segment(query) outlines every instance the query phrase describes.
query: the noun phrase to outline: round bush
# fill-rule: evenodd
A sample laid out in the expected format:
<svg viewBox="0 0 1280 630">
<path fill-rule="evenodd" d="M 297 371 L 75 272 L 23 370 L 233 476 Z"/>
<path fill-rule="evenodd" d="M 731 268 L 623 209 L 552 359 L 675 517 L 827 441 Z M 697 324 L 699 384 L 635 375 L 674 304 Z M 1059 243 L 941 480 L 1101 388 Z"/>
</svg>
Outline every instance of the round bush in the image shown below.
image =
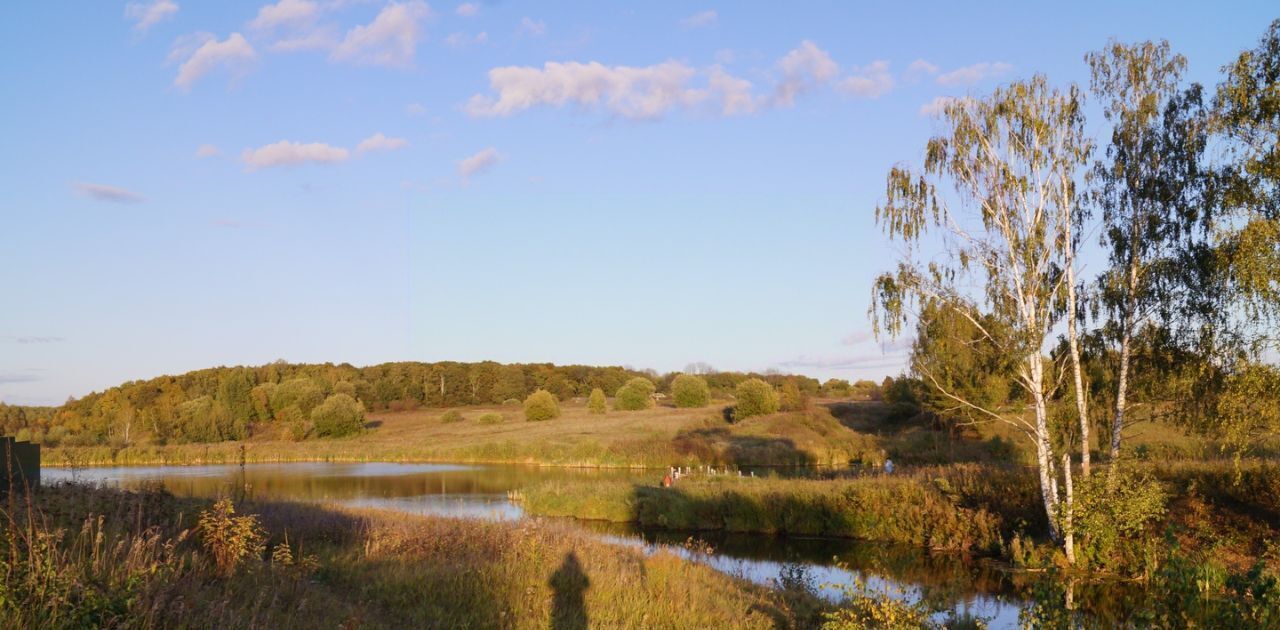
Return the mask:
<svg viewBox="0 0 1280 630">
<path fill-rule="evenodd" d="M 673 379 L 671 386 L 672 395 L 677 407 L 686 408 L 704 407 L 709 403 L 710 397 L 709 389 L 705 380 L 699 376 L 684 374 L 680 374 Z"/>
<path fill-rule="evenodd" d="M 502 423 L 504 421 L 504 417 L 501 413 L 489 412 L 479 416 L 478 423 L 482 425 L 490 425 Z"/>
<path fill-rule="evenodd" d="M 312 411 L 311 418 L 314 428 L 315 434 L 320 437 L 340 437 L 360 432 L 363 428 L 365 411 L 361 403 L 347 394 L 338 393 L 330 396 Z"/>
<path fill-rule="evenodd" d="M 524 402 L 524 413 L 527 421 L 544 421 L 558 417 L 560 413 L 557 398 L 548 391 L 539 389 L 528 396 Z"/>
<path fill-rule="evenodd" d="M 440 421 L 443 423 L 454 423 L 463 421 L 465 418 L 462 413 L 456 410 L 449 410 L 440 416 Z"/>
<path fill-rule="evenodd" d="M 740 420 L 754 416 L 775 413 L 779 407 L 778 396 L 773 387 L 763 380 L 752 378 L 737 384 L 735 396 L 737 401 L 734 414 L 735 420 Z"/>
<path fill-rule="evenodd" d="M 592 391 L 588 399 L 588 409 L 590 413 L 597 414 L 603 414 L 607 413 L 607 402 L 605 394 L 603 390 L 595 387 Z"/>
<path fill-rule="evenodd" d="M 643 377 L 636 377 L 631 379 L 618 390 L 615 395 L 615 408 L 621 410 L 642 410 L 654 406 L 653 394 L 657 390 L 652 381 Z"/>
</svg>

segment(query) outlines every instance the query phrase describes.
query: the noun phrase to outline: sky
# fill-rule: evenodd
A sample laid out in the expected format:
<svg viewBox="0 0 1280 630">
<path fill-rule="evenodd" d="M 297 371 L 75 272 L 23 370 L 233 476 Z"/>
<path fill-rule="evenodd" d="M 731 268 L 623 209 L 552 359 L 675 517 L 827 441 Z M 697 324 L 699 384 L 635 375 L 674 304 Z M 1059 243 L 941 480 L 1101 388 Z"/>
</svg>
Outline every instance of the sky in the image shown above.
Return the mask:
<svg viewBox="0 0 1280 630">
<path fill-rule="evenodd" d="M 884 3 L 819 2 L 477 2 L 103 0 L 78 3 L 8 2 L 0 11 L 0 402 L 51 405 L 126 381 L 214 366 L 292 362 L 479 361 L 604 364 L 672 371 L 697 361 L 725 370 L 778 370 L 824 378 L 879 378 L 902 371 L 909 340 L 876 340 L 867 317 L 871 280 L 898 258 L 873 221 L 889 167 L 919 161 L 939 99 L 983 94 L 1004 83 L 1042 72 L 1058 85 L 1088 84 L 1083 54 L 1108 42 L 1164 38 L 1189 59 L 1187 79 L 1215 84 L 1219 67 L 1256 41 L 1277 13 L 1269 2 Z"/>
</svg>

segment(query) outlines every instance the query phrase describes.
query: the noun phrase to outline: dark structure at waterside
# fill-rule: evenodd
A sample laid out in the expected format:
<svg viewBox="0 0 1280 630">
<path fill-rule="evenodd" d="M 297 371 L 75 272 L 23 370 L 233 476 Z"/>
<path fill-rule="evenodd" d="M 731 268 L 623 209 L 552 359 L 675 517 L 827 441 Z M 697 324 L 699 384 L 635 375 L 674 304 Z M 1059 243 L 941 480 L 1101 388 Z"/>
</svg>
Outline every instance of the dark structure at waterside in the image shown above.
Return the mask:
<svg viewBox="0 0 1280 630">
<path fill-rule="evenodd" d="M 13 437 L 0 437 L 0 459 L 3 463 L 0 467 L 0 492 L 7 492 L 12 488 L 19 489 L 40 485 L 40 445 L 28 442 L 19 442 Z"/>
</svg>

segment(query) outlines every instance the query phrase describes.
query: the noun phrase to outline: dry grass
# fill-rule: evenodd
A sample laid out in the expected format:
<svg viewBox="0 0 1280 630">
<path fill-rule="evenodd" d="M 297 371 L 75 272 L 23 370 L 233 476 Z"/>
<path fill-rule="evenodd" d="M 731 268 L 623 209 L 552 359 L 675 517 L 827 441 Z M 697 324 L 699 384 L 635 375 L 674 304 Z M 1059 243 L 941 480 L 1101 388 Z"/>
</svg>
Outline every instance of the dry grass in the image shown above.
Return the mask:
<svg viewBox="0 0 1280 630">
<path fill-rule="evenodd" d="M 663 467 L 671 465 L 838 465 L 881 457 L 876 440 L 844 427 L 821 406 L 806 413 L 777 414 L 733 424 L 725 422 L 719 405 L 698 409 L 659 408 L 599 415 L 589 413 L 584 403 L 564 402 L 561 417 L 545 422 L 523 422 L 519 407 L 489 406 L 461 408 L 462 421 L 441 422 L 441 410 L 372 413 L 367 431 L 351 438 L 292 442 L 266 430 L 244 442 L 126 447 L 62 447 L 45 449 L 45 462 L 54 465 L 144 465 L 237 463 L 243 447 L 248 462 L 353 461 L 496 463 L 615 467 Z M 505 422 L 482 422 L 481 418 L 493 413 L 505 415 Z"/>
<path fill-rule="evenodd" d="M 492 523 L 282 503 L 240 505 L 237 510 L 267 534 L 267 548 L 221 571 L 211 554 L 189 527 L 206 505 L 177 499 L 158 490 L 131 492 L 65 484 L 38 491 L 32 504 L 0 520 L 0 567 L 0 626 L 18 628 L 132 627 L 366 627 L 377 628 L 716 627 L 753 628 L 813 626 L 823 608 L 811 595 L 771 591 L 662 551 L 652 554 L 605 543 L 565 523 Z"/>
</svg>

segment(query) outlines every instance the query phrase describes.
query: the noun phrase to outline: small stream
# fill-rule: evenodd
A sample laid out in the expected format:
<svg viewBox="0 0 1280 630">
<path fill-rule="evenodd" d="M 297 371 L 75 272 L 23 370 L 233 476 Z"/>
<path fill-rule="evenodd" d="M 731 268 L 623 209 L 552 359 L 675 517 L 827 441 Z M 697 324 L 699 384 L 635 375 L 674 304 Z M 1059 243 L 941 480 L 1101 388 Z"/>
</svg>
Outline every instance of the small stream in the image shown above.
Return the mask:
<svg viewBox="0 0 1280 630">
<path fill-rule="evenodd" d="M 111 484 L 127 488 L 158 482 L 177 496 L 220 497 L 241 486 L 253 499 L 305 501 L 459 518 L 514 520 L 525 517 L 521 508 L 507 500 L 508 491 L 551 480 L 574 478 L 627 479 L 656 484 L 661 472 L 611 469 L 576 469 L 505 465 L 403 464 L 385 463 L 287 463 L 244 465 L 124 467 L 67 469 L 43 468 L 43 483 L 70 481 Z M 992 628 L 1016 627 L 1030 576 L 1006 571 L 996 563 L 955 554 L 932 553 L 913 547 L 850 540 L 708 532 L 697 533 L 644 530 L 625 524 L 579 521 L 579 525 L 611 542 L 653 551 L 660 545 L 691 560 L 704 563 L 720 571 L 774 587 L 783 576 L 800 577 L 816 586 L 849 584 L 860 578 L 870 589 L 914 600 L 924 599 L 937 608 L 983 617 Z M 710 555 L 683 544 L 692 536 L 715 549 Z M 825 597 L 838 598 L 838 589 L 827 587 L 819 590 Z"/>
</svg>

